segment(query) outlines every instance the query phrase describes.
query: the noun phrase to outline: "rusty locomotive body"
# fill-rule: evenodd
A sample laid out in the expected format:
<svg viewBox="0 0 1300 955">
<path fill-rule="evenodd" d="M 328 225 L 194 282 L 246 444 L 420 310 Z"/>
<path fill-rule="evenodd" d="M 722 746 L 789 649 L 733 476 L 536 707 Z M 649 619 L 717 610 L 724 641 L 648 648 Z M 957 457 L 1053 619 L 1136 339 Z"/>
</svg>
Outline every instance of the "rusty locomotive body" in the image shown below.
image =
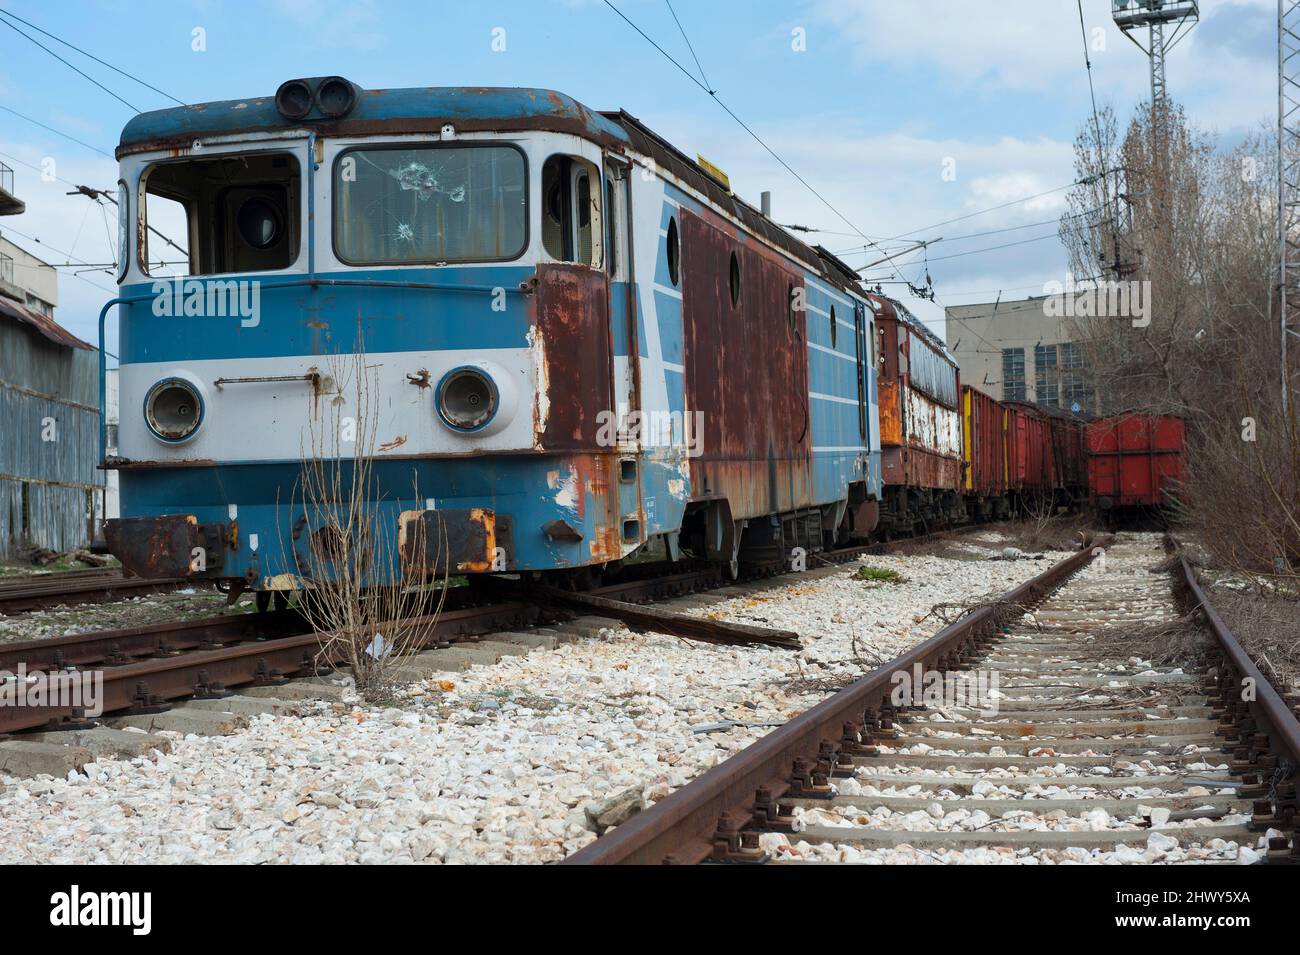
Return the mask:
<svg viewBox="0 0 1300 955">
<path fill-rule="evenodd" d="M 528 89 L 441 88 L 369 91 L 332 77 L 284 83 L 275 96 L 142 113 L 125 127 L 119 147 L 120 289 L 101 314 L 101 327 L 114 306 L 120 321 L 121 413 L 116 455 L 104 462 L 120 474 L 122 516 L 106 528 L 111 549 L 131 571 L 144 576 L 186 575 L 264 594 L 298 589 L 330 574 L 337 552 L 300 498 L 303 470 L 314 460 L 368 462 L 363 519 L 385 528 L 391 551 L 376 584 L 429 569 L 425 548 L 436 546 L 450 573 L 589 574 L 648 549 L 713 560 L 730 569 L 781 560 L 873 532 L 883 499 L 875 348 L 883 300 L 863 293 L 853 272 L 824 250 L 808 247 L 732 194 L 720 177 L 682 154 L 627 113 L 597 113 L 556 92 Z M 162 229 L 184 235 L 186 259 L 174 273 L 159 263 Z"/>
</svg>

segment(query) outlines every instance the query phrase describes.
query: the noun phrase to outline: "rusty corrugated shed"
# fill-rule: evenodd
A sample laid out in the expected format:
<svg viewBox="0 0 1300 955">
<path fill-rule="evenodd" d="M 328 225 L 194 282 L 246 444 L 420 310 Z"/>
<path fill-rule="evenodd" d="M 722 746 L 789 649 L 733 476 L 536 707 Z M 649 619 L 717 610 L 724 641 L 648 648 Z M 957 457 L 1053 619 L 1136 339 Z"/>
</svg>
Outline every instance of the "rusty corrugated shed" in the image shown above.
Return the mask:
<svg viewBox="0 0 1300 955">
<path fill-rule="evenodd" d="M 9 300 L 0 298 L 0 557 L 16 556 L 35 546 L 63 552 L 89 543 L 89 506 L 91 493 L 103 482 L 98 471 L 97 352 L 47 317 Z"/>
</svg>

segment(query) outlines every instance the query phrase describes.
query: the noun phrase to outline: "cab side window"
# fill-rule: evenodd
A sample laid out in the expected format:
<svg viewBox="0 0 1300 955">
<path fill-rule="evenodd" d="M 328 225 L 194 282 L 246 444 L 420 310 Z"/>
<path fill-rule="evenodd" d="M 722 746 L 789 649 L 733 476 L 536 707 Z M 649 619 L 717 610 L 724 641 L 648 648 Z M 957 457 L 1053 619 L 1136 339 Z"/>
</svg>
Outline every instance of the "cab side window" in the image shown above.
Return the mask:
<svg viewBox="0 0 1300 955">
<path fill-rule="evenodd" d="M 544 249 L 552 259 L 601 267 L 603 255 L 603 228 L 601 224 L 601 177 L 594 167 L 578 158 L 565 156 L 551 156 L 544 165 L 542 175 L 542 236 Z"/>
</svg>

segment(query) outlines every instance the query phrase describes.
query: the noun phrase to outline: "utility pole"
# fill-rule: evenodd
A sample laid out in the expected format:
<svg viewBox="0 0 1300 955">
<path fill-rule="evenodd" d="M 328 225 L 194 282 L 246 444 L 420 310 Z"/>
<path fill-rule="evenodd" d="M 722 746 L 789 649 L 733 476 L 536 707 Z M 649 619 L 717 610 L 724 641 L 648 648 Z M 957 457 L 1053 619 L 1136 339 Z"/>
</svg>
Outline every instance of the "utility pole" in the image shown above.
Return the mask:
<svg viewBox="0 0 1300 955">
<path fill-rule="evenodd" d="M 1290 286 L 1300 269 L 1300 250 L 1295 239 L 1300 225 L 1300 0 L 1278 0 L 1278 119 L 1277 138 L 1279 246 L 1279 307 L 1281 362 L 1281 409 L 1286 420 L 1289 409 L 1289 390 L 1288 341 L 1290 335 L 1300 335 L 1292 325 Z"/>
<path fill-rule="evenodd" d="M 1198 0 L 1112 0 L 1112 13 L 1114 21 L 1124 34 L 1148 56 L 1150 68 L 1151 98 L 1153 110 L 1165 106 L 1167 98 L 1165 61 L 1166 54 L 1186 35 L 1199 19 Z M 1131 34 L 1145 27 L 1148 32 L 1148 42 L 1145 46 Z M 1170 27 L 1172 31 L 1166 40 L 1166 27 Z"/>
</svg>

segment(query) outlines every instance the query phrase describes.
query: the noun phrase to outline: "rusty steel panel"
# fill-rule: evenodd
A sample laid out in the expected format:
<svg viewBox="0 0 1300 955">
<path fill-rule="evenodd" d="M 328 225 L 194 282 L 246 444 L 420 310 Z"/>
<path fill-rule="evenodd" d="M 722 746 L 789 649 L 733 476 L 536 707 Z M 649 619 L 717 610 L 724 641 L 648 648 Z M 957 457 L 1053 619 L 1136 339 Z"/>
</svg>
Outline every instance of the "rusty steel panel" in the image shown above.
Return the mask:
<svg viewBox="0 0 1300 955">
<path fill-rule="evenodd" d="M 1049 418 L 1051 433 L 1055 485 L 1059 488 L 1070 490 L 1085 488 L 1087 483 L 1087 466 L 1084 448 L 1084 424 L 1076 419 L 1062 415 L 1054 415 Z"/>
<path fill-rule="evenodd" d="M 982 497 L 996 497 L 1007 493 L 1007 480 L 1005 458 L 1006 446 L 1003 436 L 1003 408 L 997 400 L 969 386 L 963 386 L 963 446 L 964 488 L 967 493 Z"/>
<path fill-rule="evenodd" d="M 595 563 L 619 559 L 622 555 L 623 537 L 618 490 L 619 456 L 615 453 L 575 455 L 572 460 L 576 475 L 579 516 L 586 516 L 592 511 L 592 538 L 583 559 Z M 643 511 L 639 507 L 635 517 L 643 534 L 645 523 Z"/>
<path fill-rule="evenodd" d="M 126 570 L 141 578 L 176 577 L 213 577 L 221 569 L 227 538 L 226 526 L 218 523 L 200 525 L 194 515 L 164 515 L 164 516 L 111 519 L 105 522 L 105 535 L 111 553 L 119 559 Z M 195 548 L 203 548 L 202 562 L 195 563 Z"/>
<path fill-rule="evenodd" d="M 1177 417 L 1146 414 L 1123 414 L 1089 423 L 1086 436 L 1088 453 L 1089 493 L 1093 500 L 1105 507 L 1159 506 L 1185 481 L 1186 472 L 1185 424 Z"/>
<path fill-rule="evenodd" d="M 961 443 L 959 417 L 956 411 L 935 402 L 920 392 L 909 388 L 904 388 L 904 430 L 907 444 L 913 448 L 946 456 L 957 457 L 961 451 Z"/>
<path fill-rule="evenodd" d="M 902 388 L 900 382 L 899 340 L 899 325 L 891 308 L 881 307 L 876 313 L 876 324 L 878 341 L 879 371 L 877 384 L 880 434 L 882 447 L 896 446 L 903 444 Z"/>
<path fill-rule="evenodd" d="M 534 407 L 535 431 L 540 448 L 547 450 L 596 449 L 601 413 L 612 411 L 612 357 L 609 326 L 609 296 L 605 272 L 580 265 L 543 263 L 537 267 L 533 345 L 537 363 L 538 393 Z"/>
<path fill-rule="evenodd" d="M 884 484 L 961 492 L 961 460 L 955 456 L 943 455 L 920 449 L 905 447 L 886 448 L 882 453 L 882 479 Z"/>
<path fill-rule="evenodd" d="M 701 454 L 691 460 L 692 487 L 699 495 L 727 498 L 734 519 L 791 510 L 812 503 L 811 452 L 805 312 L 789 310 L 791 291 L 802 288 L 802 279 L 764 249 L 727 233 L 683 209 L 682 213 L 683 313 L 687 413 L 702 412 Z M 733 304 L 730 282 L 732 253 L 739 265 L 739 296 Z"/>
<path fill-rule="evenodd" d="M 1047 416 L 1030 403 L 1006 402 L 1005 407 L 1008 415 L 1007 422 L 1009 486 L 1011 490 L 1040 492 L 1053 490 L 1056 486 L 1051 427 Z"/>
<path fill-rule="evenodd" d="M 411 578 L 435 577 L 444 573 L 479 573 L 491 571 L 497 545 L 497 518 L 493 510 L 482 508 L 404 511 L 399 517 L 399 545 L 403 574 Z"/>
</svg>

